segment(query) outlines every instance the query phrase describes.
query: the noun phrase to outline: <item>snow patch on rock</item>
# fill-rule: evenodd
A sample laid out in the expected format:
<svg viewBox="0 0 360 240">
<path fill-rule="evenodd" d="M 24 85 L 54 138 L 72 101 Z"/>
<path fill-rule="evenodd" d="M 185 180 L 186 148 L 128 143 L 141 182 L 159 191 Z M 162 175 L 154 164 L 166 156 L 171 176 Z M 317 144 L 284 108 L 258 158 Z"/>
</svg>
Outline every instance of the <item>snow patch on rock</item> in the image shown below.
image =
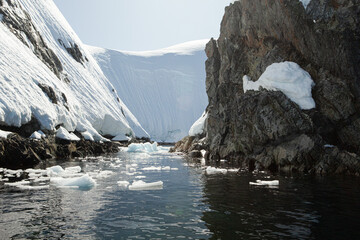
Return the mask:
<svg viewBox="0 0 360 240">
<path fill-rule="evenodd" d="M 80 138 L 78 137 L 73 133 L 69 133 L 65 128 L 61 127 L 60 127 L 56 133 L 56 138 L 57 138 L 70 141 L 80 141 Z"/>
<path fill-rule="evenodd" d="M 200 118 L 193 124 L 189 131 L 189 136 L 194 136 L 202 134 L 204 132 L 205 122 L 207 118 L 207 114 L 205 111 Z"/>
<path fill-rule="evenodd" d="M 0 138 L 5 138 L 5 140 L 8 136 L 9 135 L 12 133 L 13 132 L 11 132 L 0 130 Z"/>
<path fill-rule="evenodd" d="M 251 80 L 246 74 L 243 78 L 243 87 L 244 93 L 250 90 L 258 91 L 261 87 L 268 90 L 275 91 L 279 91 L 283 92 L 286 96 L 294 102 L 299 105 L 300 108 L 306 110 L 310 109 L 315 108 L 315 102 L 312 96 L 311 89 L 315 84 L 311 77 L 309 73 L 304 70 L 297 64 L 293 62 L 283 62 L 279 63 L 274 63 L 267 67 L 265 71 L 256 82 L 251 81 Z"/>
</svg>

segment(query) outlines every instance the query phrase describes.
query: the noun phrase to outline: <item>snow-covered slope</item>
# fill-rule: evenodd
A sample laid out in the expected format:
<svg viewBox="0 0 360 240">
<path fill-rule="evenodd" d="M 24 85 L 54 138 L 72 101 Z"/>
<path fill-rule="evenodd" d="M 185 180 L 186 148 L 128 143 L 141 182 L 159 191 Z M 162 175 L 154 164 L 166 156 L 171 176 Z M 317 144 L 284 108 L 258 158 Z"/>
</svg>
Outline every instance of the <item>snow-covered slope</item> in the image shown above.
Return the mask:
<svg viewBox="0 0 360 240">
<path fill-rule="evenodd" d="M 206 44 L 209 40 L 198 40 L 159 50 L 142 52 L 117 51 L 88 46 L 88 49 L 98 62 L 104 73 L 114 86 L 116 90 L 130 110 L 136 117 L 144 128 L 151 136 L 155 141 L 168 141 L 172 142 L 177 141 L 188 134 L 188 132 L 193 123 L 201 116 L 208 103 L 207 96 L 205 90 L 205 69 L 204 65 L 206 58 L 204 50 Z"/>
<path fill-rule="evenodd" d="M 139 137 L 148 136 L 136 119 L 121 100 L 112 85 L 105 76 L 95 60 L 89 53 L 60 12 L 52 0 L 2 0 L 0 4 L 0 104 L 0 124 L 18 127 L 30 121 L 33 116 L 39 121 L 43 129 L 54 129 L 55 125 L 63 124 L 67 130 L 88 130 L 92 132 L 96 130 L 103 134 L 115 135 L 133 134 L 132 128 Z"/>
</svg>

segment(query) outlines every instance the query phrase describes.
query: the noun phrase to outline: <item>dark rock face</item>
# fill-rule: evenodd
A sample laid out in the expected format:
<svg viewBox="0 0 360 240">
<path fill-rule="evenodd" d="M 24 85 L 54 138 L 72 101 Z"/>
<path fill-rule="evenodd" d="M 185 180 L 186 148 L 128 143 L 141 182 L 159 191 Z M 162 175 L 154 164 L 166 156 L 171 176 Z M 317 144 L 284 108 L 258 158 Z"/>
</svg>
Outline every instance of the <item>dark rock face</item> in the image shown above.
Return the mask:
<svg viewBox="0 0 360 240">
<path fill-rule="evenodd" d="M 275 171 L 294 171 L 320 173 L 337 173 L 360 174 L 360 159 L 358 155 L 360 151 L 360 73 L 360 2 L 356 0 L 312 0 L 306 10 L 299 0 L 266 1 L 262 0 L 239 0 L 227 7 L 221 26 L 221 34 L 217 41 L 213 39 L 208 43 L 205 50 L 208 57 L 206 64 L 206 89 L 209 99 L 207 123 L 205 125 L 206 138 L 200 145 L 200 137 L 193 139 L 188 147 L 190 139 L 181 140 L 174 150 L 189 152 L 195 144 L 208 151 L 207 157 L 208 163 L 214 163 L 222 159 L 230 160 L 234 164 L 249 168 L 267 169 Z M 316 85 L 312 92 L 317 108 L 310 110 L 302 110 L 282 93 L 278 92 L 261 91 L 244 93 L 242 76 L 247 75 L 252 79 L 258 79 L 270 64 L 284 61 L 297 62 L 303 69 L 309 72 Z M 324 147 L 328 144 L 336 145 L 336 147 Z"/>
<path fill-rule="evenodd" d="M 58 41 L 67 51 L 76 61 L 82 64 L 86 61 L 84 60 L 88 61 L 89 60 L 85 57 L 83 55 L 79 48 L 79 46 L 75 43 L 70 43 L 70 46 L 66 46 L 64 42 L 60 39 L 58 39 Z"/>
<path fill-rule="evenodd" d="M 83 157 L 91 155 L 98 155 L 108 153 L 115 153 L 119 151 L 120 144 L 112 142 L 101 143 L 82 140 L 76 142 L 68 141 L 61 141 L 51 136 L 40 140 L 35 140 L 21 137 L 17 134 L 10 134 L 7 139 L 0 138 L 0 167 L 3 167 L 13 169 L 21 169 L 30 168 L 46 162 L 46 160 L 54 158 L 63 159 L 69 159 L 77 157 Z"/>
<path fill-rule="evenodd" d="M 60 79 L 61 79 L 61 72 L 63 71 L 63 67 L 59 59 L 56 55 L 45 43 L 42 37 L 32 22 L 29 14 L 25 11 L 21 7 L 16 0 L 6 0 L 9 7 L 4 6 L 4 0 L 0 1 L 0 14 L 3 14 L 3 22 L 17 38 L 21 41 L 27 46 L 32 49 L 35 55 Z M 19 12 L 22 13 L 23 17 L 19 16 Z"/>
<path fill-rule="evenodd" d="M 41 127 L 41 125 L 38 120 L 34 117 L 32 117 L 30 121 L 28 123 L 24 124 L 20 127 L 16 127 L 4 125 L 0 125 L 1 130 L 12 132 L 16 133 L 22 137 L 26 138 L 30 137 L 32 133 L 40 129 Z"/>
</svg>

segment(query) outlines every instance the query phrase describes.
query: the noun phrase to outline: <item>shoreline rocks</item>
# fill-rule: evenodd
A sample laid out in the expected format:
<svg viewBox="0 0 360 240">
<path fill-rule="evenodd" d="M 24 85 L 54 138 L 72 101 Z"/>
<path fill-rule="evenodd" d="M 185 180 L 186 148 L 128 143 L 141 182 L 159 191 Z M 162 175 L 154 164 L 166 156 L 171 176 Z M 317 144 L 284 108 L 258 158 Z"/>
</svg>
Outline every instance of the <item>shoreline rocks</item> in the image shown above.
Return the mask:
<svg viewBox="0 0 360 240">
<path fill-rule="evenodd" d="M 0 138 L 0 167 L 11 169 L 25 169 L 34 167 L 51 159 L 71 159 L 77 157 L 81 157 L 111 153 L 115 153 L 119 151 L 119 147 L 124 145 L 116 142 L 101 142 L 85 141 L 83 138 L 79 141 L 70 141 L 58 139 L 52 136 L 47 137 L 40 140 L 24 138 L 15 133 L 10 135 L 6 138 Z"/>
</svg>

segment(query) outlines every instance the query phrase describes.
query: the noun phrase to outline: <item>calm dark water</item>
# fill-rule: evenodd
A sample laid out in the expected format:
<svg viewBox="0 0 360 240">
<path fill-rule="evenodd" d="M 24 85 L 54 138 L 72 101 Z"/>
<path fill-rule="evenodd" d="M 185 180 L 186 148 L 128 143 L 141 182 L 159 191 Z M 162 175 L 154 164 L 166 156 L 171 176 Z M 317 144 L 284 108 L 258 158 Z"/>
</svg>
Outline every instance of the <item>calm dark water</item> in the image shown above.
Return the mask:
<svg viewBox="0 0 360 240">
<path fill-rule="evenodd" d="M 328 177 L 324 178 L 307 176 L 294 177 L 270 176 L 281 181 L 279 187 L 274 188 L 250 186 L 249 182 L 258 179 L 267 179 L 268 175 L 264 174 L 257 175 L 231 173 L 207 175 L 201 165 L 190 163 L 181 157 L 165 153 L 127 153 L 123 152 L 111 158 L 92 159 L 60 164 L 64 167 L 73 166 L 81 166 L 83 170 L 96 178 L 97 185 L 90 190 L 64 189 L 50 185 L 49 189 L 37 190 L 21 190 L 15 187 L 5 186 L 0 181 L 0 239 L 360 239 L 360 179 L 355 177 Z M 163 181 L 163 189 L 157 190 L 131 191 L 118 185 L 117 180 L 132 182 L 140 176 L 145 176 L 142 180 L 146 182 Z M 170 166 L 172 171 L 146 171 L 141 169 L 152 166 Z M 111 171 L 109 175 L 99 178 L 95 174 L 99 169 Z"/>
</svg>

